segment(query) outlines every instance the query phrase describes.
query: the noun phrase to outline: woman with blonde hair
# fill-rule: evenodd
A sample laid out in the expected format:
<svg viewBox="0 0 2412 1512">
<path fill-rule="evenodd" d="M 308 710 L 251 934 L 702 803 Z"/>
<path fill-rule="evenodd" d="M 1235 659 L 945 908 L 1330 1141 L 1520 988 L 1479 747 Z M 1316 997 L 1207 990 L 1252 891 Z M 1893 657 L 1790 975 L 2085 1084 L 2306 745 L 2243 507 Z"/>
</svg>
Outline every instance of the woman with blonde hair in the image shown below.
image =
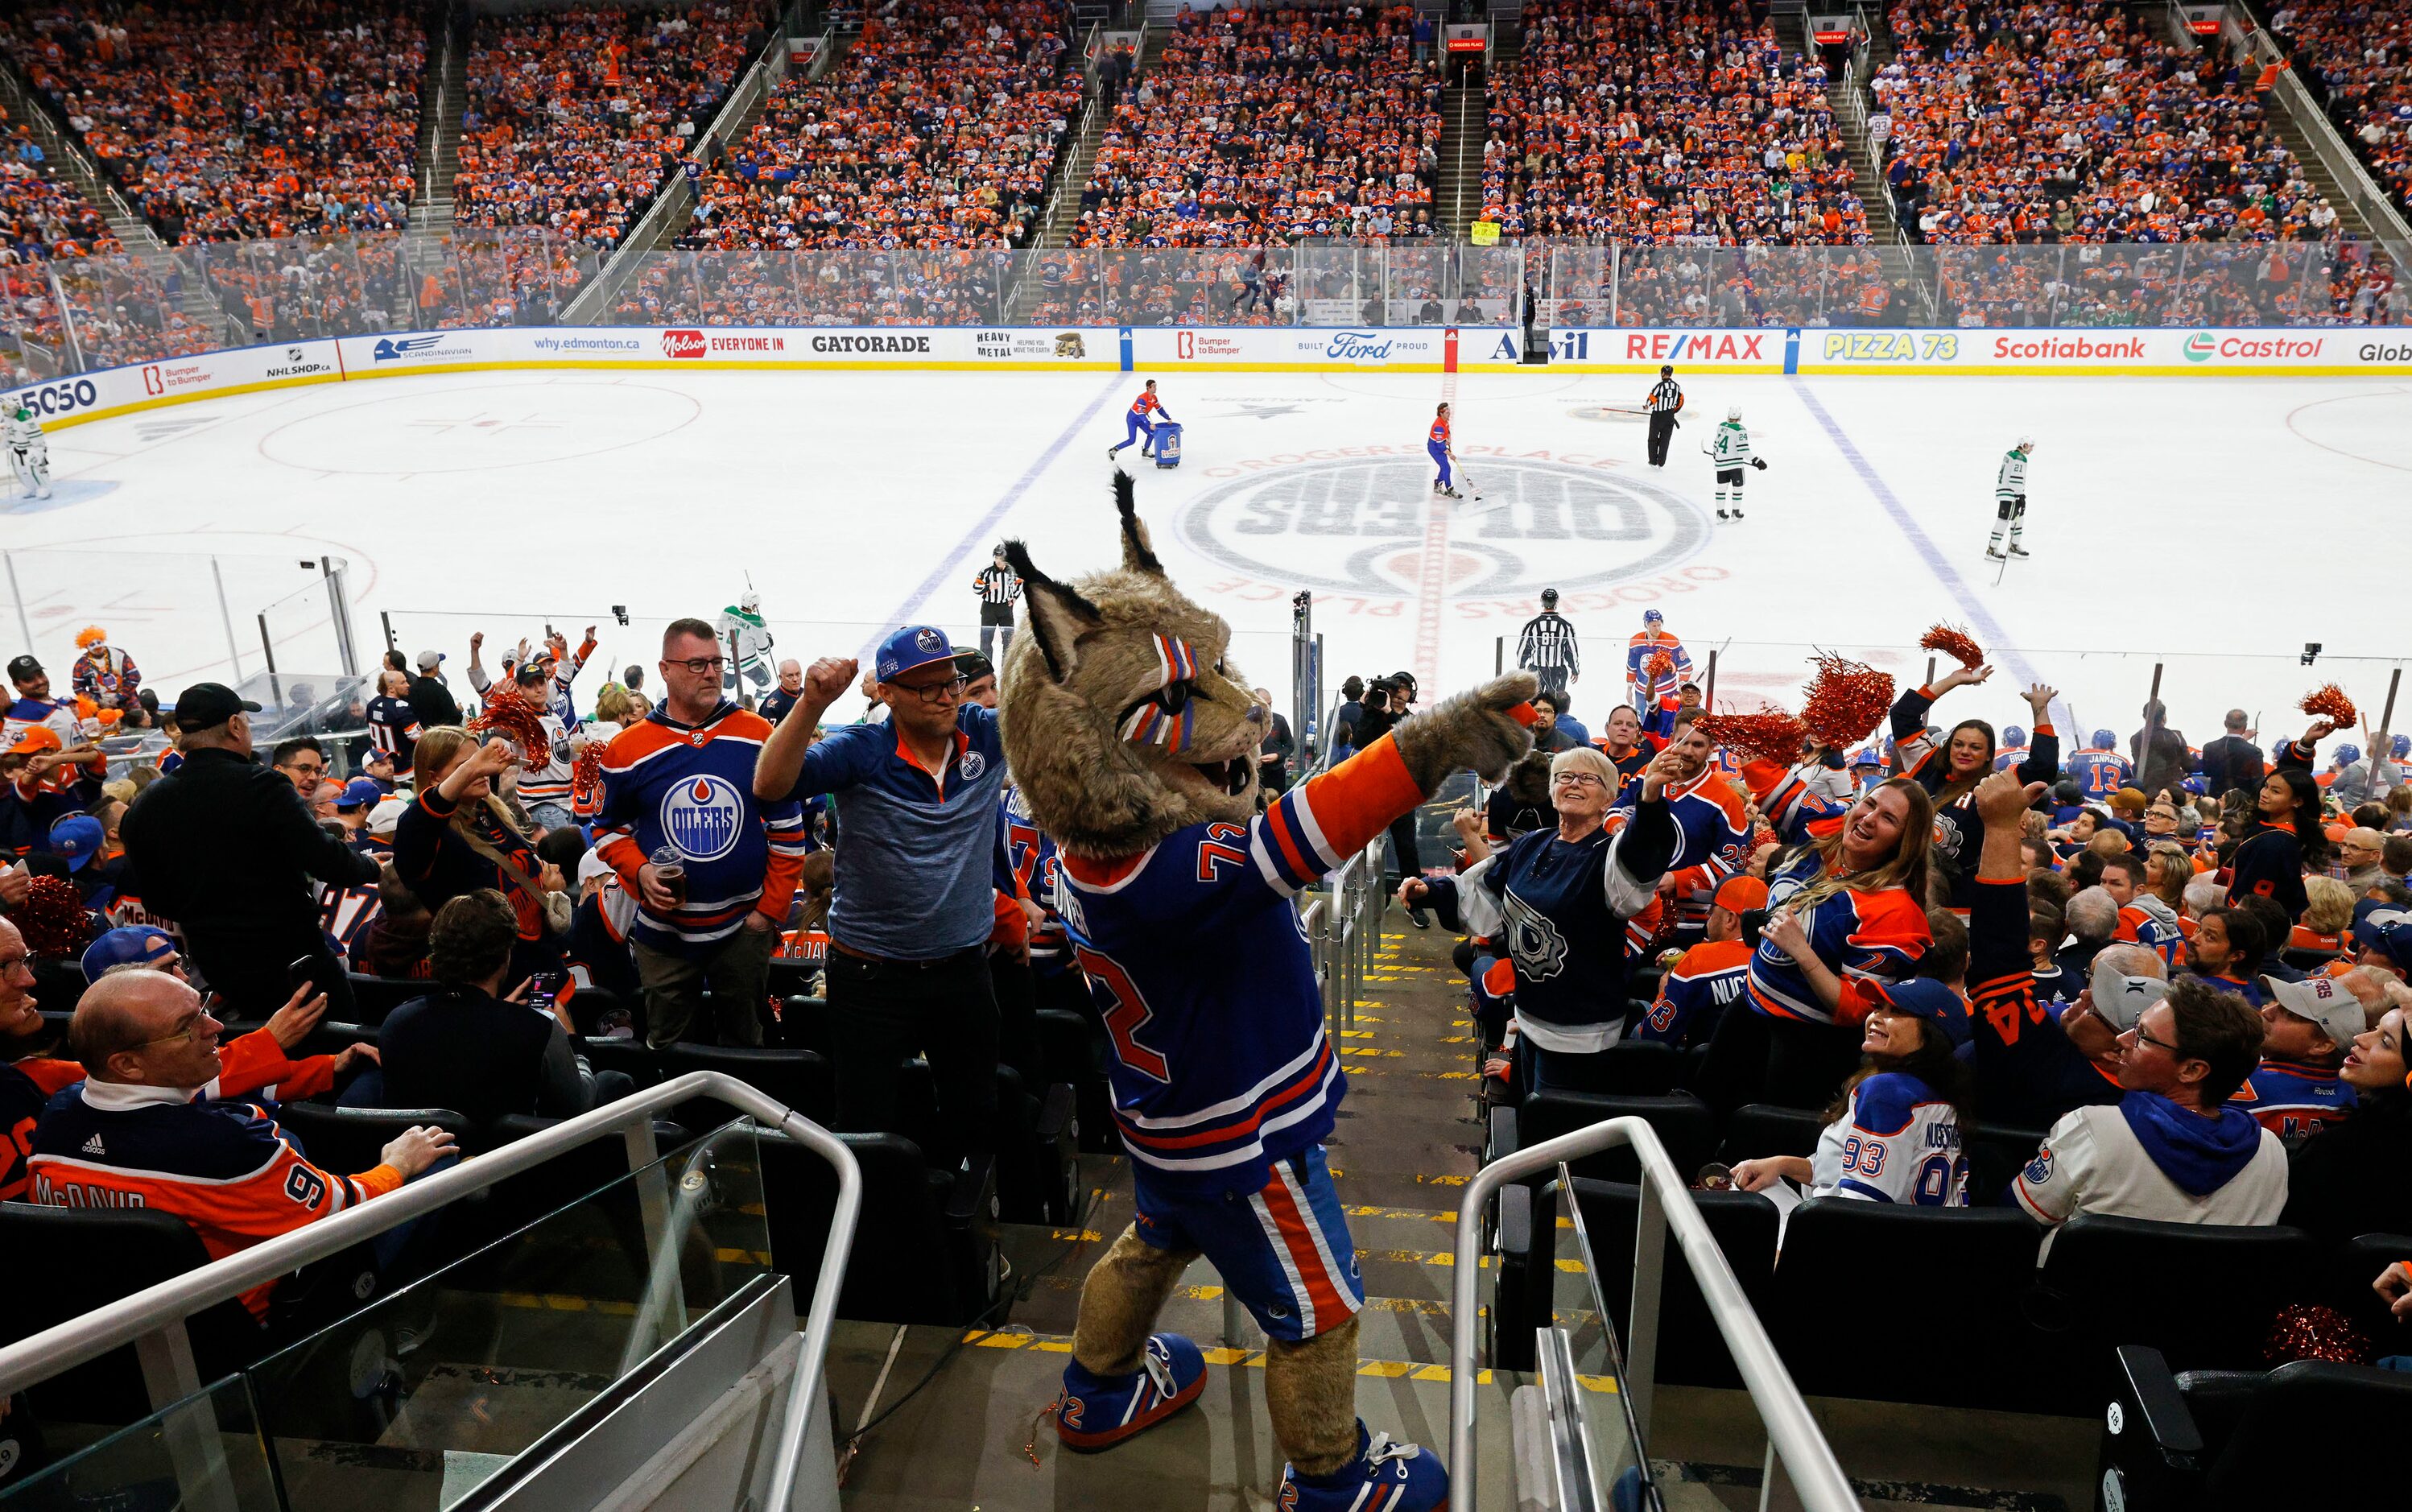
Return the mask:
<svg viewBox="0 0 2412 1512">
<path fill-rule="evenodd" d="M 1856 1067 L 1861 1042 L 1860 1023 L 1880 1000 L 1879 985 L 1911 979 L 1934 938 L 1925 914 L 1935 810 L 1927 787 L 1914 777 L 1895 777 L 1871 789 L 1845 811 L 1806 797 L 1783 806 L 1788 828 L 1813 838 L 1769 868 L 1769 906 L 1763 924 L 1754 932 L 1745 919 L 1745 940 L 1757 937 L 1742 1012 L 1727 1012 L 1694 1084 L 1705 1100 L 1725 1111 L 1756 1100 L 1805 1108 L 1825 1108 Z M 1745 768 L 1745 780 L 1754 780 L 1756 761 Z"/>
<path fill-rule="evenodd" d="M 397 820 L 392 864 L 404 882 L 434 913 L 453 898 L 481 888 L 493 888 L 511 903 L 519 941 L 512 953 L 511 970 L 518 975 L 556 968 L 573 904 L 559 869 L 540 860 L 520 817 L 494 789 L 494 782 L 520 760 L 511 741 L 495 736 L 483 741 L 458 725 L 428 727 L 419 737 L 416 750 L 417 797 Z"/>
<path fill-rule="evenodd" d="M 2321 952 L 2341 952 L 2345 947 L 2342 935 L 2352 921 L 2357 894 L 2347 883 L 2333 877 L 2318 875 L 2304 878 L 2307 905 L 2300 920 L 2292 928 L 2286 943 L 2286 948 Z"/>
<path fill-rule="evenodd" d="M 2146 854 L 2145 890 L 2161 900 L 2184 920 L 2184 889 L 2197 873 L 2193 859 L 2182 843 L 2174 840 L 2155 840 L 2150 844 Z"/>
</svg>

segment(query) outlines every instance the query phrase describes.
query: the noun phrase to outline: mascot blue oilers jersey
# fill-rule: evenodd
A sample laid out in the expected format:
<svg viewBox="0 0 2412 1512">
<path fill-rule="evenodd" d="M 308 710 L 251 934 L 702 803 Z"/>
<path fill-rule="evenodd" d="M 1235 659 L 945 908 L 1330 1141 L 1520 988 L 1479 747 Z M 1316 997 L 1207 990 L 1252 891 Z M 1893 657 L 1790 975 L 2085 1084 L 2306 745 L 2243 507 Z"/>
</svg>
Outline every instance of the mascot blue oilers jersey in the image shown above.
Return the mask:
<svg viewBox="0 0 2412 1512">
<path fill-rule="evenodd" d="M 1902 888 L 1871 891 L 1841 889 L 1804 910 L 1802 917 L 1815 954 L 1843 979 L 1840 1010 L 1829 1011 L 1791 958 L 1763 935 L 1750 965 L 1749 1000 L 1755 1010 L 1772 1016 L 1827 1023 L 1859 1021 L 1872 1005 L 1863 986 L 1868 980 L 1900 981 L 1910 977 L 1932 938 L 1922 907 Z M 1769 880 L 1769 909 L 1776 910 L 1818 876 L 1825 860 L 1814 849 Z"/>
<path fill-rule="evenodd" d="M 1104 859 L 1064 855 L 1056 903 L 1110 1034 L 1113 1108 L 1126 1149 L 1154 1182 L 1179 1190 L 1257 1192 L 1267 1182 L 1273 1164 L 1325 1139 L 1346 1084 L 1326 1032 L 1308 947 L 1290 899 L 1297 889 L 1338 867 L 1422 798 L 1391 740 L 1386 736 L 1335 769 L 1292 790 L 1247 825 L 1212 821 L 1184 828 L 1136 856 Z"/>
<path fill-rule="evenodd" d="M 1967 1207 L 1967 1174 L 1956 1109 L 1918 1078 L 1905 1073 L 1889 1072 L 1872 1076 L 1852 1090 L 1845 1114 L 1823 1130 L 1812 1158 L 1812 1195 L 1909 1206 Z"/>
<path fill-rule="evenodd" d="M 2359 1101 L 2354 1088 L 2341 1080 L 2336 1071 L 2301 1064 L 2264 1059 L 2228 1101 L 2243 1109 L 2290 1147 L 2353 1114 Z"/>
</svg>

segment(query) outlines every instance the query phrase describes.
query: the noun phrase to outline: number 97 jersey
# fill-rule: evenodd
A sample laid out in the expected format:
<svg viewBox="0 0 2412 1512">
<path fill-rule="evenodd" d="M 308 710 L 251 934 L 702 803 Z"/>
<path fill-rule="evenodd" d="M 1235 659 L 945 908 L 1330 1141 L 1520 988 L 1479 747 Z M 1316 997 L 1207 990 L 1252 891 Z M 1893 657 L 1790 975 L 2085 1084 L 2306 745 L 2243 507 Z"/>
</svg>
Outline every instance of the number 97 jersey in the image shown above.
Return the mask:
<svg viewBox="0 0 2412 1512">
<path fill-rule="evenodd" d="M 1813 1196 L 1929 1207 L 1967 1207 L 1967 1174 L 1956 1108 L 1916 1076 L 1890 1071 L 1871 1077 L 1853 1090 L 1845 1115 L 1823 1130 L 1812 1159 Z"/>
</svg>

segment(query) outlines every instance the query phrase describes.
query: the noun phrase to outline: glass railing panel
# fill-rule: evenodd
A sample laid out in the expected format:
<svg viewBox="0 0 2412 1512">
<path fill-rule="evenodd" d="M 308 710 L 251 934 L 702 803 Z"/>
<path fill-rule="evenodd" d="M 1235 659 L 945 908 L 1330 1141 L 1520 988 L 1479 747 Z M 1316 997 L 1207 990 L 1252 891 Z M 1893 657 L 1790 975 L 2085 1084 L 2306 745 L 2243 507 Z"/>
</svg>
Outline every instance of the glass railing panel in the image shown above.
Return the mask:
<svg viewBox="0 0 2412 1512">
<path fill-rule="evenodd" d="M 754 1126 L 735 1123 L 635 1172 L 609 1179 L 608 1164 L 623 1157 L 619 1139 L 598 1140 L 433 1217 L 450 1227 L 409 1234 L 406 1246 L 455 1253 L 481 1228 L 501 1229 L 541 1216 L 252 1369 L 254 1394 L 291 1507 L 300 1512 L 351 1512 L 361 1506 L 450 1505 L 751 1279 L 772 1269 Z"/>
<path fill-rule="evenodd" d="M 1572 1200 L 1571 1174 L 1563 1163 L 1559 1167 L 1557 1211 L 1571 1226 L 1559 1253 L 1579 1265 L 1572 1288 L 1560 1287 L 1556 1310 L 1558 1327 L 1566 1334 L 1575 1372 L 1573 1401 L 1588 1436 L 1593 1479 L 1604 1498 L 1616 1487 L 1615 1506 L 1639 1506 L 1632 1497 L 1647 1489 L 1646 1457 L 1640 1445 L 1626 1387 L 1624 1340 L 1619 1335 L 1606 1292 L 1611 1284 L 1625 1288 L 1629 1298 L 1631 1255 L 1607 1255 L 1607 1266 L 1587 1227 L 1581 1205 Z M 1574 1307 L 1566 1306 L 1567 1289 L 1575 1291 Z"/>
<path fill-rule="evenodd" d="M 20 1470 L 20 1477 L 0 1488 L 0 1505 L 12 1512 L 93 1512 L 96 1509 L 185 1508 L 197 1512 L 278 1512 L 280 1505 L 264 1440 L 244 1380 L 229 1376 L 163 1411 L 90 1443 L 72 1446 L 47 1441 L 38 1452 L 47 1461 Z"/>
</svg>

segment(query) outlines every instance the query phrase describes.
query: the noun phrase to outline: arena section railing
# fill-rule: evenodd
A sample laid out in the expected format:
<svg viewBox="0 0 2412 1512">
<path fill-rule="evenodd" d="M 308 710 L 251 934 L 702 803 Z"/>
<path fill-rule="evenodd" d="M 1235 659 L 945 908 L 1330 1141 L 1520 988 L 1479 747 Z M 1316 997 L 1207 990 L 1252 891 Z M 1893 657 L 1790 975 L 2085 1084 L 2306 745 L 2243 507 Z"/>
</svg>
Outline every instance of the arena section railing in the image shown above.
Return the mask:
<svg viewBox="0 0 2412 1512">
<path fill-rule="evenodd" d="M 1388 895 L 1383 886 L 1387 837 L 1377 837 L 1326 880 L 1325 890 L 1306 900 L 1301 914 L 1301 928 L 1308 939 L 1316 978 L 1319 986 L 1328 1033 L 1335 1035 L 1355 1029 L 1357 1012 L 1379 947 L 1381 919 Z"/>
<path fill-rule="evenodd" d="M 0 1399 L 125 1345 L 135 1347 L 155 1410 L 193 1402 L 203 1390 L 184 1321 L 198 1313 L 388 1232 L 610 1134 L 624 1138 L 630 1172 L 640 1174 L 639 1203 L 653 1274 L 663 1287 L 677 1287 L 679 1231 L 655 1142 L 654 1117 L 695 1098 L 712 1098 L 783 1133 L 832 1166 L 837 1181 L 829 1240 L 818 1269 L 763 1505 L 790 1506 L 808 1429 L 812 1423 L 861 1201 L 861 1175 L 853 1152 L 831 1134 L 743 1081 L 720 1072 L 691 1072 L 409 1182 L 393 1193 L 240 1252 L 0 1349 Z M 685 1311 L 671 1290 L 648 1291 L 660 1343 L 684 1329 Z M 170 1439 L 193 1427 L 170 1423 Z"/>
<path fill-rule="evenodd" d="M 1461 1201 L 1456 1227 L 1451 1304 L 1449 1456 L 1451 1512 L 1474 1512 L 1478 1449 L 1476 1428 L 1478 1299 L 1484 1211 L 1495 1194 L 1507 1184 L 1607 1149 L 1630 1147 L 1640 1165 L 1640 1196 L 1629 1328 L 1623 1344 L 1624 1375 L 1619 1386 L 1631 1424 L 1637 1459 L 1646 1458 L 1654 1392 L 1660 1284 L 1669 1230 L 1767 1431 L 1769 1445 L 1761 1506 L 1780 1463 L 1805 1512 L 1857 1512 L 1860 1503 L 1659 1139 L 1644 1119 L 1622 1116 L 1533 1146 L 1488 1163 L 1469 1181 Z"/>
</svg>

